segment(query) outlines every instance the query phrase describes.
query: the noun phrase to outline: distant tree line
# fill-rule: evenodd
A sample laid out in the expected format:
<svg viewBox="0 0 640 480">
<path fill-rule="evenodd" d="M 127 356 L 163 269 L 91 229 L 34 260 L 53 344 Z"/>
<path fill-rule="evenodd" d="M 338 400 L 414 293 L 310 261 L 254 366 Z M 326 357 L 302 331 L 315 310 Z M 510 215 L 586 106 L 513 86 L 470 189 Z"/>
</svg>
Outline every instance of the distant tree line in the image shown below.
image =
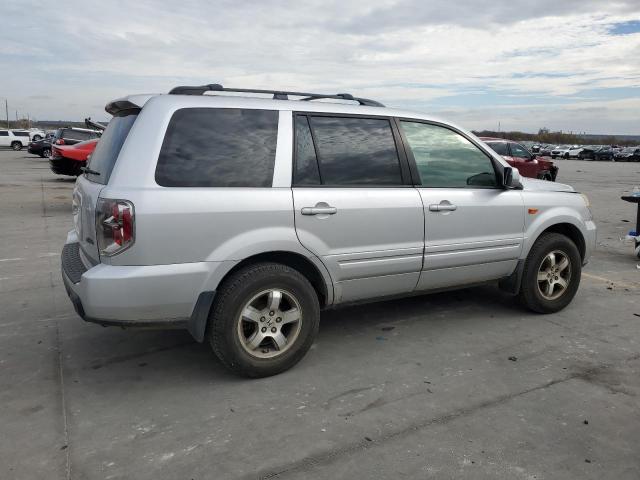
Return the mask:
<svg viewBox="0 0 640 480">
<path fill-rule="evenodd" d="M 503 138 L 511 140 L 522 141 L 532 141 L 547 144 L 574 144 L 583 145 L 587 144 L 602 145 L 638 145 L 640 141 L 631 139 L 625 139 L 614 136 L 595 137 L 590 135 L 586 137 L 577 134 L 567 133 L 561 131 L 553 132 L 546 128 L 541 128 L 537 134 L 531 133 L 526 133 L 517 131 L 499 132 L 486 130 L 473 132 L 476 136 Z"/>
</svg>

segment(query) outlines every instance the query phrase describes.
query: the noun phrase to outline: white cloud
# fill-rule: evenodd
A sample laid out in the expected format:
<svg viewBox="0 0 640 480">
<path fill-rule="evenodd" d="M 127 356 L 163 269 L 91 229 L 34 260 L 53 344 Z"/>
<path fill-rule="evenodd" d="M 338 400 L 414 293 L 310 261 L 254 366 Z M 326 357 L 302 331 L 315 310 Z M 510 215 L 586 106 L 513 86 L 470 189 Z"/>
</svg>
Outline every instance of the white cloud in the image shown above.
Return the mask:
<svg viewBox="0 0 640 480">
<path fill-rule="evenodd" d="M 0 35 L 0 68 L 12 75 L 0 79 L 0 92 L 21 110 L 42 118 L 105 118 L 98 107 L 114 97 L 136 92 L 165 91 L 178 84 L 220 83 L 241 87 L 293 89 L 327 92 L 345 91 L 409 108 L 453 113 L 468 128 L 484 128 L 502 122 L 504 128 L 538 129 L 544 119 L 534 113 L 554 110 L 559 116 L 552 120 L 567 131 L 584 124 L 597 133 L 633 133 L 639 122 L 626 113 L 628 102 L 614 103 L 620 94 L 608 89 L 625 89 L 633 99 L 640 87 L 640 33 L 618 36 L 608 34 L 612 24 L 640 18 L 640 5 L 635 1 L 602 2 L 593 0 L 487 1 L 336 1 L 288 2 L 278 1 L 246 2 L 187 0 L 179 3 L 164 1 L 116 1 L 97 3 L 74 0 L 52 9 L 48 3 L 35 1 L 12 4 Z M 605 103 L 594 121 L 577 118 L 592 99 L 596 88 Z M 484 92 L 482 105 L 464 99 L 473 92 Z M 517 110 L 530 112 L 528 117 L 504 115 Z M 48 96 L 52 99 L 36 99 L 32 96 Z M 533 95 L 539 105 L 530 103 Z M 504 106 L 505 101 L 519 105 Z"/>
</svg>

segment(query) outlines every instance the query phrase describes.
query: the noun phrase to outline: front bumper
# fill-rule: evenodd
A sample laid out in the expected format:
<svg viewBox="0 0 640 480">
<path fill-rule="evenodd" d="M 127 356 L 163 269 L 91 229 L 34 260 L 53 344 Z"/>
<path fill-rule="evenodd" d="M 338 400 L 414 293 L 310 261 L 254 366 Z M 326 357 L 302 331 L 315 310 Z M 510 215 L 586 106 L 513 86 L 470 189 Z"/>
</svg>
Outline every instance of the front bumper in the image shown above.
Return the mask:
<svg viewBox="0 0 640 480">
<path fill-rule="evenodd" d="M 186 328 L 189 320 L 192 316 L 200 293 L 205 291 L 213 269 L 222 262 L 203 262 L 180 264 L 144 266 L 115 266 L 103 264 L 88 265 L 82 260 L 79 243 L 67 243 L 63 249 L 61 260 L 63 281 L 68 295 L 76 311 L 84 320 L 105 325 L 175 328 Z"/>
<path fill-rule="evenodd" d="M 595 222 L 591 220 L 585 221 L 585 253 L 583 261 L 583 264 L 586 265 L 588 261 L 596 247 L 597 237 L 597 230 Z"/>
</svg>

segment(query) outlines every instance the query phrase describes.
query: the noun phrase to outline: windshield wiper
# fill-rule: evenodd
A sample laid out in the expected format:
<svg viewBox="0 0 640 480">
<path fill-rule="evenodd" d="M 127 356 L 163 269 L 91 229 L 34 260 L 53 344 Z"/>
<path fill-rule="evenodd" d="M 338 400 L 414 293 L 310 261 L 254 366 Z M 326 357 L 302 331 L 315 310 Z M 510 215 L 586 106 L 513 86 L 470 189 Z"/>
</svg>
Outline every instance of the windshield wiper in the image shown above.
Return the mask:
<svg viewBox="0 0 640 480">
<path fill-rule="evenodd" d="M 91 174 L 99 176 L 101 175 L 100 172 L 95 171 L 88 167 L 81 167 L 81 171 L 85 173 L 86 174 Z"/>
</svg>

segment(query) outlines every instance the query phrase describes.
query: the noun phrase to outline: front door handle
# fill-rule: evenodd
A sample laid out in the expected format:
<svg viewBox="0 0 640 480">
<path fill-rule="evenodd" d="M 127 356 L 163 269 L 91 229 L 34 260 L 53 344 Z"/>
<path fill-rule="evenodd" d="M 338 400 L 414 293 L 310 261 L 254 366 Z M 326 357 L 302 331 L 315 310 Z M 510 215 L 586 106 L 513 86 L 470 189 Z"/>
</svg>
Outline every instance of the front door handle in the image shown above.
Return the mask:
<svg viewBox="0 0 640 480">
<path fill-rule="evenodd" d="M 330 206 L 323 202 L 319 202 L 316 206 L 312 207 L 304 207 L 300 210 L 302 215 L 333 215 L 337 213 L 337 208 Z"/>
<path fill-rule="evenodd" d="M 441 203 L 437 204 L 430 204 L 429 207 L 429 211 L 435 212 L 439 212 L 444 211 L 449 212 L 457 210 L 457 206 L 447 201 L 442 201 Z"/>
</svg>

